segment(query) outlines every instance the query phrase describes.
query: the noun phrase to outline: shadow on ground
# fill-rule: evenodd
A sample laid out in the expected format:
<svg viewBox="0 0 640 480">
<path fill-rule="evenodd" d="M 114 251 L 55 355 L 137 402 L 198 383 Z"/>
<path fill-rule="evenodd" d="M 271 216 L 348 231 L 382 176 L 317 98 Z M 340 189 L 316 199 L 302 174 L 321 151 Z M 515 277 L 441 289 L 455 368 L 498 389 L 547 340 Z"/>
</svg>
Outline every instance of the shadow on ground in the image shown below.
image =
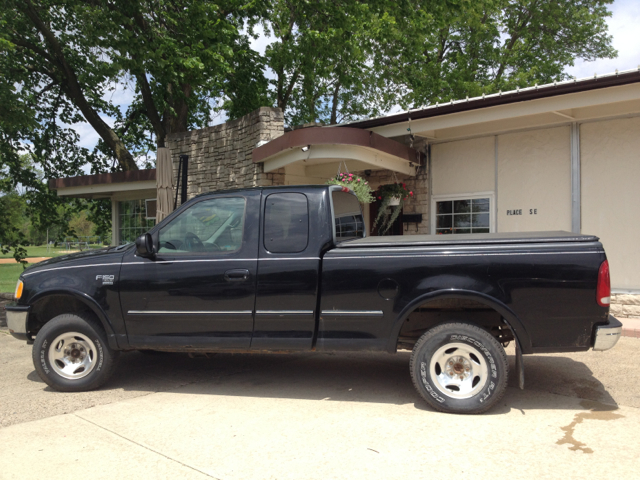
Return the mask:
<svg viewBox="0 0 640 480">
<path fill-rule="evenodd" d="M 348 402 L 352 401 L 397 404 L 415 403 L 416 408 L 430 410 L 415 391 L 408 370 L 410 353 L 401 352 L 396 355 L 378 354 L 233 354 L 218 354 L 207 357 L 191 358 L 185 354 L 170 353 L 153 355 L 130 352 L 122 355 L 116 374 L 101 390 L 105 393 L 110 390 L 149 392 L 179 389 L 185 393 L 265 398 L 278 398 Z M 524 393 L 517 390 L 515 378 L 510 378 L 509 387 L 500 405 L 492 410 L 490 414 L 504 414 L 513 409 L 582 409 L 577 402 L 568 402 L 553 396 L 527 395 L 527 391 L 547 392 L 603 404 L 603 409 L 609 410 L 617 408 L 615 400 L 584 363 L 565 357 L 541 357 L 526 357 L 526 388 Z M 26 377 L 33 382 L 42 382 L 34 370 Z M 509 356 L 510 368 L 514 372 L 514 356 Z M 53 395 L 66 395 L 45 387 Z"/>
</svg>

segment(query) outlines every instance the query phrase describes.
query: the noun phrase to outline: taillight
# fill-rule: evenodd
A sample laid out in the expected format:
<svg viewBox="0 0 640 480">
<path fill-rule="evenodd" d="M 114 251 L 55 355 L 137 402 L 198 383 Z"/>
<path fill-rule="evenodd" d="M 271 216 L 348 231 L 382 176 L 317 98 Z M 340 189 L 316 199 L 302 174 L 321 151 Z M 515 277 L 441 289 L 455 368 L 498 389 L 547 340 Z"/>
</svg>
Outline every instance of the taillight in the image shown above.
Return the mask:
<svg viewBox="0 0 640 480">
<path fill-rule="evenodd" d="M 610 285 L 610 276 L 608 260 L 605 260 L 600 266 L 598 274 L 597 291 L 597 302 L 599 306 L 605 307 L 609 307 L 610 305 L 611 288 Z"/>
</svg>

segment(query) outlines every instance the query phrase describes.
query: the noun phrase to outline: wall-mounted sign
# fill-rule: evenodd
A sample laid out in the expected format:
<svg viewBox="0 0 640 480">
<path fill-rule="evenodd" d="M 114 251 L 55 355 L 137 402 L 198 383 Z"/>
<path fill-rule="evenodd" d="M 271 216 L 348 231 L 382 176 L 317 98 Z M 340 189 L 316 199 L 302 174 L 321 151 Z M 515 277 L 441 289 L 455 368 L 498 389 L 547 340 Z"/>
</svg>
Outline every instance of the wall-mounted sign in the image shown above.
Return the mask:
<svg viewBox="0 0 640 480">
<path fill-rule="evenodd" d="M 522 215 L 523 215 L 523 210 L 521 209 L 516 209 L 512 210 L 507 210 L 506 213 L 507 216 Z M 536 208 L 532 208 L 534 209 L 529 209 L 529 215 L 536 215 L 538 214 L 537 210 L 539 210 Z"/>
</svg>

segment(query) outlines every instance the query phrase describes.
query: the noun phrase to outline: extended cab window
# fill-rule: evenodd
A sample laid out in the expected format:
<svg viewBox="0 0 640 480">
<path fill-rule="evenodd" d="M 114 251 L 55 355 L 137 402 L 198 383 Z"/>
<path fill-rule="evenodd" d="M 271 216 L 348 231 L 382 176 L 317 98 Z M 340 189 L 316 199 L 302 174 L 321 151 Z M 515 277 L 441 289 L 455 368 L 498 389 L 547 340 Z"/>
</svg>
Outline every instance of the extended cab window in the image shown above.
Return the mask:
<svg viewBox="0 0 640 480">
<path fill-rule="evenodd" d="M 269 195 L 266 200 L 264 222 L 264 245 L 267 250 L 274 253 L 295 253 L 303 251 L 308 244 L 309 228 L 308 201 L 305 195 L 298 193 L 278 193 Z"/>
<path fill-rule="evenodd" d="M 364 221 L 360 205 L 355 195 L 346 192 L 338 191 L 332 191 L 332 199 L 335 218 L 335 223 L 336 241 L 342 241 L 351 240 L 357 238 L 363 238 L 365 235 Z"/>
<path fill-rule="evenodd" d="M 217 198 L 198 202 L 183 212 L 160 230 L 159 235 L 159 253 L 219 252 L 234 252 L 240 249 L 242 244 L 245 210 L 245 199 L 237 197 Z"/>
</svg>

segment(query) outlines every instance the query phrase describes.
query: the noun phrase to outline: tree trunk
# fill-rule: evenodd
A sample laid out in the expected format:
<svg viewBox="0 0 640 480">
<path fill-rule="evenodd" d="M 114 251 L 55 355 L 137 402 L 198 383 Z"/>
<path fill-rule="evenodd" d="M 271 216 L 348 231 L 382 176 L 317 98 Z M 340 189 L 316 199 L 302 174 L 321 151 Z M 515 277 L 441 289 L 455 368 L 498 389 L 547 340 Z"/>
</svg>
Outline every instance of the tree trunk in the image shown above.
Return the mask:
<svg viewBox="0 0 640 480">
<path fill-rule="evenodd" d="M 340 82 L 337 82 L 333 93 L 332 100 L 332 108 L 331 113 L 330 124 L 333 125 L 337 124 L 337 116 L 338 102 L 340 86 Z"/>
<path fill-rule="evenodd" d="M 25 12 L 48 44 L 57 68 L 64 77 L 60 82 L 63 90 L 69 98 L 81 112 L 85 118 L 112 151 L 123 170 L 139 170 L 134 159 L 120 138 L 100 117 L 86 99 L 74 70 L 68 62 L 64 54 L 62 47 L 55 36 L 39 16 L 37 10 L 30 1 L 26 0 Z"/>
</svg>

